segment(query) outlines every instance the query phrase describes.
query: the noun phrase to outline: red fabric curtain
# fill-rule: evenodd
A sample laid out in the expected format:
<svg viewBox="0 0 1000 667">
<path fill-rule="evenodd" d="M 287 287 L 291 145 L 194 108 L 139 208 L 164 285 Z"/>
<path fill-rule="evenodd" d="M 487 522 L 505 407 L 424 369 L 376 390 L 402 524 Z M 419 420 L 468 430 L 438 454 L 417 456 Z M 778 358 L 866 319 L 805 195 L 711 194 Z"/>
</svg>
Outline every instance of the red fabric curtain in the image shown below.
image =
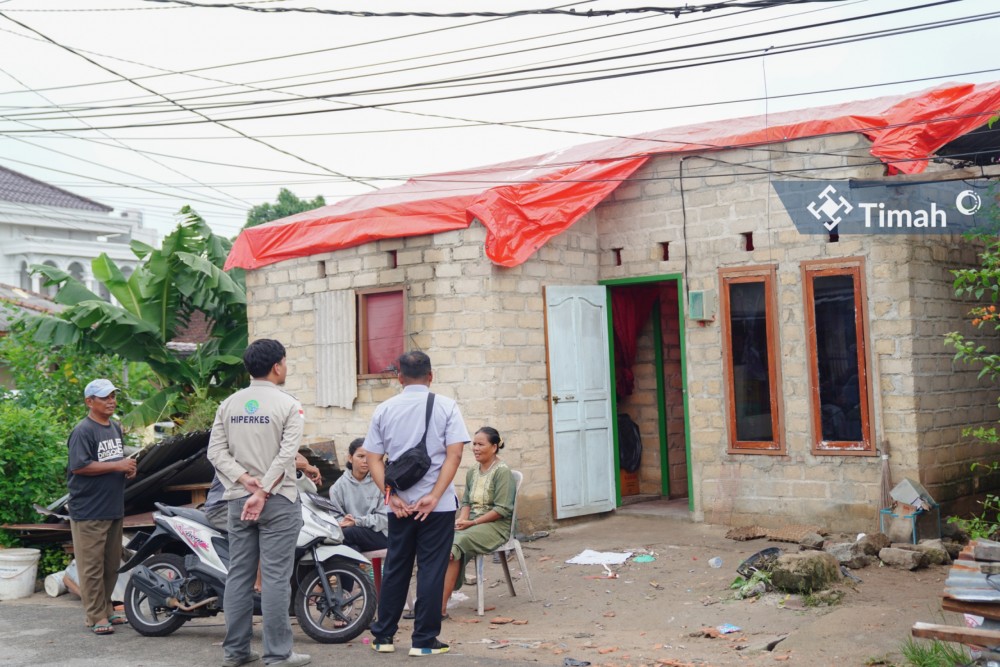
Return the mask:
<svg viewBox="0 0 1000 667">
<path fill-rule="evenodd" d="M 616 388 L 619 397 L 630 396 L 634 390 L 634 376 L 632 370 L 636 355 L 638 334 L 647 321 L 659 295 L 659 288 L 655 286 L 625 286 L 611 288 L 612 314 L 615 344 Z"/>
<path fill-rule="evenodd" d="M 384 373 L 389 367 L 394 367 L 398 358 L 404 351 L 403 310 L 403 296 L 401 292 L 385 292 L 366 295 L 367 334 L 366 346 L 367 352 L 367 373 L 371 374 Z"/>
</svg>

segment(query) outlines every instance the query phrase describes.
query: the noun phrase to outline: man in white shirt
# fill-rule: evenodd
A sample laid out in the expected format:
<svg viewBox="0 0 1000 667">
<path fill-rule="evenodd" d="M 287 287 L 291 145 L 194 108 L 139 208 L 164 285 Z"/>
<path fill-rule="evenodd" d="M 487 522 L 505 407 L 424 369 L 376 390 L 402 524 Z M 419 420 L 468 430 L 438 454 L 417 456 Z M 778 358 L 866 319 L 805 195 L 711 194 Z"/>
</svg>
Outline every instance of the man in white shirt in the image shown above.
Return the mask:
<svg viewBox="0 0 1000 667">
<path fill-rule="evenodd" d="M 411 657 L 446 653 L 450 648 L 439 640 L 443 585 L 454 534 L 454 520 L 459 503 L 452 483 L 461 460 L 464 445 L 471 440 L 455 400 L 435 394 L 431 415 L 427 418 L 426 407 L 433 377 L 430 358 L 421 351 L 404 353 L 398 360 L 398 379 L 404 388 L 400 394 L 380 404 L 374 412 L 364 445 L 372 477 L 382 492 L 386 494 L 384 454 L 391 462 L 420 442 L 426 420 L 426 448 L 432 463 L 423 478 L 406 490 L 390 489 L 387 501 L 388 527 L 388 547 L 376 621 L 371 626 L 374 650 L 381 653 L 394 652 L 393 640 L 403 609 L 415 559 L 418 564 L 415 618 L 410 653 Z"/>
</svg>

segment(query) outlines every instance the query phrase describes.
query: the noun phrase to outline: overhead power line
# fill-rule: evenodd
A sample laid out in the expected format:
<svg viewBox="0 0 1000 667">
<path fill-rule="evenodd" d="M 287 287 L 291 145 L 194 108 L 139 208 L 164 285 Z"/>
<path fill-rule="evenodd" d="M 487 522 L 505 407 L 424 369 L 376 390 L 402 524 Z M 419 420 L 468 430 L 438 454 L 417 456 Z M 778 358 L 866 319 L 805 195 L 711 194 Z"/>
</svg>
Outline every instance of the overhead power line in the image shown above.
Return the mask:
<svg viewBox="0 0 1000 667">
<path fill-rule="evenodd" d="M 325 109 L 315 109 L 266 114 L 251 114 L 226 118 L 228 122 L 314 115 L 366 109 L 379 109 L 392 106 L 469 98 L 555 87 L 652 74 L 717 64 L 741 61 L 760 57 L 761 50 L 737 52 L 733 55 L 709 61 L 663 65 L 634 71 L 604 74 L 560 81 L 494 89 L 490 90 L 406 100 L 359 104 L 347 108 Z M 975 17 L 951 20 L 942 24 L 931 24 L 916 28 L 898 28 L 889 33 L 879 32 L 857 37 L 851 36 L 797 44 L 789 47 L 772 47 L 767 50 L 769 56 L 780 55 L 881 38 L 894 35 L 956 25 L 960 23 L 994 19 L 1000 17 L 1000 12 Z M 104 126 L 100 129 L 122 129 L 198 125 L 213 121 L 197 120 L 174 120 L 148 123 L 126 123 Z M 87 128 L 57 128 L 50 131 L 76 132 L 87 131 Z M 328 100 L 338 95 L 319 95 L 317 99 Z M 352 91 L 351 96 L 368 91 Z M 9 133 L 25 133 L 20 130 L 13 130 Z M 944 0 L 951 3 L 956 0 Z"/>
<path fill-rule="evenodd" d="M 699 5 L 665 6 L 661 7 L 649 6 L 615 9 L 589 9 L 583 12 L 572 9 L 546 8 L 498 12 L 494 11 L 452 12 L 407 11 L 387 12 L 374 12 L 366 10 L 338 10 L 309 7 L 256 7 L 235 3 L 219 3 L 211 4 L 197 3 L 190 0 L 144 0 L 150 2 L 179 4 L 184 6 L 211 9 L 234 9 L 264 13 L 301 13 L 362 18 L 389 18 L 408 17 L 431 18 L 466 18 L 475 17 L 498 18 L 510 18 L 537 15 L 568 16 L 586 18 L 607 17 L 626 14 L 652 14 L 671 15 L 677 18 L 684 15 L 737 8 L 770 8 L 788 5 L 821 2 L 837 2 L 841 0 L 727 0 Z"/>
<path fill-rule="evenodd" d="M 124 75 L 96 61 L 84 54 L 76 52 L 71 48 L 53 40 L 39 31 L 0 12 L 0 16 L 36 34 L 57 46 L 81 58 L 107 72 L 133 84 L 151 94 L 159 96 L 168 102 L 176 104 L 170 98 L 140 83 L 136 83 Z M 215 123 L 248 139 L 283 154 L 323 170 L 334 175 L 348 178 L 352 180 L 351 177 L 309 160 L 257 138 L 215 119 L 210 118 L 197 110 L 190 109 L 181 104 L 177 104 L 180 109 L 196 114 L 207 122 Z M 357 181 L 363 185 L 374 188 L 376 187 L 362 181 Z"/>
<path fill-rule="evenodd" d="M 499 79 L 516 75 L 557 70 L 687 50 L 716 46 L 723 44 L 762 38 L 888 16 L 953 3 L 961 0 L 938 0 L 929 3 L 790 27 L 643 51 L 581 60 L 565 63 L 526 67 L 495 73 L 480 73 L 413 83 L 310 95 L 296 95 L 296 100 L 323 100 L 372 94 L 434 89 L 445 84 L 458 84 L 479 85 L 495 80 L 505 84 L 527 79 Z M 227 103 L 207 102 L 199 109 L 214 111 L 222 109 L 288 103 L 295 100 L 268 98 Z M 118 105 L 107 108 L 97 107 L 107 112 L 81 116 L 89 118 L 116 116 L 155 115 L 173 112 L 174 109 L 124 112 L 118 110 L 144 106 L 146 102 L 135 105 Z M 759 49 L 700 57 L 707 65 L 720 61 L 725 57 L 745 53 L 759 54 Z M 18 114 L 5 114 L 7 118 L 24 117 L 34 120 L 58 120 L 47 113 L 27 112 L 25 117 Z M 278 90 L 305 85 L 311 86 L 348 80 L 344 78 L 283 87 Z M 891 34 L 904 28 L 892 28 L 863 34 L 870 35 Z M 246 95 L 245 90 L 212 95 L 211 99 L 234 95 Z M 175 102 L 193 102 L 201 97 L 174 99 Z M 820 45 L 820 41 L 799 43 L 794 46 Z M 947 22 L 943 20 L 920 25 L 932 27 Z M 609 71 L 605 69 L 565 74 L 571 76 L 598 71 Z M 952 21 L 970 21 L 976 17 L 963 17 Z M 650 63 L 639 63 L 630 67 L 649 67 Z M 677 61 L 665 61 L 651 64 L 662 65 Z M 772 47 L 772 52 L 789 47 Z M 828 38 L 832 41 L 839 38 Z"/>
</svg>

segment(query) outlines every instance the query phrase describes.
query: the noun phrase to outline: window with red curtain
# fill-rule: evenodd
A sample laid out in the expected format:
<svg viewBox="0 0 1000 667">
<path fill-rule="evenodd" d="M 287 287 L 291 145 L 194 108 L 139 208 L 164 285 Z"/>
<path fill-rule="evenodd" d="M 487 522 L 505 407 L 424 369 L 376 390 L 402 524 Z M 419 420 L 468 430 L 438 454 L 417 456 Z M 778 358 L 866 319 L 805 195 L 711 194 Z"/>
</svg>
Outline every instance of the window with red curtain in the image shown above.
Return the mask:
<svg viewBox="0 0 1000 667">
<path fill-rule="evenodd" d="M 358 335 L 360 375 L 381 374 L 395 372 L 397 358 L 405 351 L 405 303 L 403 290 L 398 290 L 372 292 L 359 294 Z"/>
</svg>

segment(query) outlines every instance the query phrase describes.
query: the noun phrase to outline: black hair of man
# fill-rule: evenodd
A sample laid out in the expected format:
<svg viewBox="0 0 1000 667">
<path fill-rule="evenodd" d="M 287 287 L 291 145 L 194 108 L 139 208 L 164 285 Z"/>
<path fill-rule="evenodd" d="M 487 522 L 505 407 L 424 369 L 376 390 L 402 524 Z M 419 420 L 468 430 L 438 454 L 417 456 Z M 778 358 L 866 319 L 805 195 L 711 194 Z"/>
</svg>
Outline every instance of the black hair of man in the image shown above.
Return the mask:
<svg viewBox="0 0 1000 667">
<path fill-rule="evenodd" d="M 279 341 L 271 339 L 259 339 L 252 342 L 246 349 L 243 355 L 244 366 L 252 378 L 257 379 L 266 378 L 271 371 L 275 364 L 279 363 L 287 355 L 284 347 Z"/>
<path fill-rule="evenodd" d="M 399 373 L 404 377 L 415 380 L 419 380 L 429 375 L 432 370 L 430 357 L 425 353 L 420 351 L 411 351 L 403 354 L 398 358 L 397 363 L 399 369 Z"/>
</svg>

